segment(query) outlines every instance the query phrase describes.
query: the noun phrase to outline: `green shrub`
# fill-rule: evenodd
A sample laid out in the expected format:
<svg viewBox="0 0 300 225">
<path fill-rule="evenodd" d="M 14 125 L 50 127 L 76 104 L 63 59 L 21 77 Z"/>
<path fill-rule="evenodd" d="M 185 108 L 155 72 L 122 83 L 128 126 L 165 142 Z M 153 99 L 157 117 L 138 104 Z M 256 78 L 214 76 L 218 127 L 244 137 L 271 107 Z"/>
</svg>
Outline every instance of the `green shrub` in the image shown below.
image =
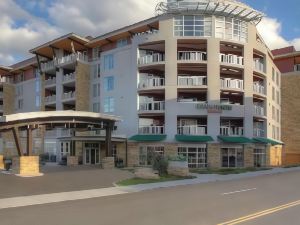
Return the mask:
<svg viewBox="0 0 300 225">
<path fill-rule="evenodd" d="M 169 156 L 168 160 L 171 161 L 175 161 L 186 162 L 187 161 L 187 157 L 180 155 L 176 155 L 178 156 Z"/>
<path fill-rule="evenodd" d="M 168 160 L 166 160 L 163 156 L 159 154 L 156 154 L 153 156 L 152 163 L 153 170 L 157 170 L 159 174 L 159 176 L 163 176 L 167 175 L 168 164 Z"/>
</svg>

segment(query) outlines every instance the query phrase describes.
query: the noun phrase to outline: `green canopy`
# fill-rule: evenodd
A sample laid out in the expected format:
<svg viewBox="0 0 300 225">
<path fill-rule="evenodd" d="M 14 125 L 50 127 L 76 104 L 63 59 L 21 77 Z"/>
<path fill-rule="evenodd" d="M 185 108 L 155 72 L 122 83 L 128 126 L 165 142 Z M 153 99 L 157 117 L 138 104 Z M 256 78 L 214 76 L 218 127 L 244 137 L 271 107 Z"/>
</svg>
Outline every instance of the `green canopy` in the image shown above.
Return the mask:
<svg viewBox="0 0 300 225">
<path fill-rule="evenodd" d="M 175 139 L 180 142 L 209 142 L 214 141 L 212 137 L 210 136 L 202 136 L 186 135 L 175 135 Z"/>
<path fill-rule="evenodd" d="M 254 142 L 250 139 L 245 137 L 237 136 L 238 137 L 232 136 L 218 136 L 218 138 L 222 141 L 226 143 L 252 143 Z"/>
<path fill-rule="evenodd" d="M 253 141 L 256 143 L 261 143 L 275 145 L 284 145 L 282 144 L 284 143 L 280 142 L 270 139 L 266 138 L 262 138 L 256 137 L 258 138 L 253 138 Z"/>
<path fill-rule="evenodd" d="M 128 139 L 132 141 L 147 142 L 151 142 L 162 141 L 166 139 L 167 135 L 135 135 L 131 137 Z"/>
</svg>

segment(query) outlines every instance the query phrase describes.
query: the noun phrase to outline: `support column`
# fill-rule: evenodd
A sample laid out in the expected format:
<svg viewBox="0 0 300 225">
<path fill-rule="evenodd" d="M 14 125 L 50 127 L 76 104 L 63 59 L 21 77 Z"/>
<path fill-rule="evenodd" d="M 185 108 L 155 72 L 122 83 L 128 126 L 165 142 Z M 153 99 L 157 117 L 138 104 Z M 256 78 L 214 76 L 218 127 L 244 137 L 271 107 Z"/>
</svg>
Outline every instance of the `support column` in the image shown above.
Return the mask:
<svg viewBox="0 0 300 225">
<path fill-rule="evenodd" d="M 18 131 L 18 128 L 14 127 L 12 130 L 13 135 L 14 137 L 15 143 L 17 150 L 19 156 L 23 156 L 23 152 L 21 151 L 20 142 Z"/>
<path fill-rule="evenodd" d="M 112 145 L 111 141 L 112 135 L 111 136 L 112 132 L 113 124 L 109 123 L 108 122 L 106 129 L 105 145 L 106 149 L 106 157 L 112 157 Z"/>
<path fill-rule="evenodd" d="M 30 125 L 27 129 L 27 154 L 28 156 L 32 156 L 32 151 L 33 153 L 32 149 L 33 147 L 32 138 L 32 128 Z"/>
</svg>

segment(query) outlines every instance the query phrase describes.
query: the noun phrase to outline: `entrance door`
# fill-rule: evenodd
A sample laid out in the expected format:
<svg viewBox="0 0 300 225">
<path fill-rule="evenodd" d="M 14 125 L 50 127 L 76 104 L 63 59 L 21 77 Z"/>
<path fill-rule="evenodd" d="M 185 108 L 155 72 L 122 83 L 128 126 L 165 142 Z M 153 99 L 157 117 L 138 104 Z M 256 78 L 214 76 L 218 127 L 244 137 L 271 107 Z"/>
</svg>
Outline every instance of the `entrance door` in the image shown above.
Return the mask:
<svg viewBox="0 0 300 225">
<path fill-rule="evenodd" d="M 99 144 L 95 143 L 85 143 L 85 147 L 84 152 L 85 152 L 84 157 L 84 164 L 88 164 L 86 165 L 92 164 L 90 165 L 100 164 L 100 148 Z"/>
</svg>

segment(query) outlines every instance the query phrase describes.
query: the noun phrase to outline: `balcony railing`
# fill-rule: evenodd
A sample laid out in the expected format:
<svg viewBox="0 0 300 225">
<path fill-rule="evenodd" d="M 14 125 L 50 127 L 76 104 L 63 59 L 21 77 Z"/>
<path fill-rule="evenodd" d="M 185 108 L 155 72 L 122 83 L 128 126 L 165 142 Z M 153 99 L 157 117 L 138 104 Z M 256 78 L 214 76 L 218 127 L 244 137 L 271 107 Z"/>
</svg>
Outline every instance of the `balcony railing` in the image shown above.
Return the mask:
<svg viewBox="0 0 300 225">
<path fill-rule="evenodd" d="M 264 107 L 258 105 L 254 105 L 254 114 L 260 116 L 265 116 L 265 111 Z"/>
<path fill-rule="evenodd" d="M 75 53 L 73 53 L 69 55 L 59 58 L 55 58 L 54 60 L 44 63 L 41 64 L 41 67 L 42 71 L 52 70 L 57 66 L 62 65 L 60 64 L 72 63 L 77 62 L 75 61 L 79 60 L 87 62 L 88 61 L 88 57 L 85 55 L 79 52 Z"/>
<path fill-rule="evenodd" d="M 254 128 L 253 132 L 253 136 L 256 137 L 265 137 L 265 131 L 263 129 L 259 128 Z"/>
<path fill-rule="evenodd" d="M 152 102 L 144 103 L 140 103 L 139 107 L 139 111 L 161 111 L 165 110 L 165 102 L 163 101 L 154 101 Z"/>
<path fill-rule="evenodd" d="M 178 85 L 181 86 L 198 86 L 207 85 L 207 77 L 205 76 L 178 76 Z"/>
<path fill-rule="evenodd" d="M 75 92 L 70 91 L 72 92 L 64 93 L 63 92 L 62 99 L 64 100 L 68 99 L 72 99 L 76 97 L 76 92 L 74 91 Z"/>
<path fill-rule="evenodd" d="M 266 88 L 262 85 L 258 83 L 254 83 L 253 86 L 253 91 L 256 93 L 264 95 L 266 94 L 265 89 Z"/>
<path fill-rule="evenodd" d="M 164 53 L 153 53 L 155 54 L 147 55 L 143 56 L 138 59 L 138 63 L 139 65 L 150 64 L 155 63 L 164 62 L 165 58 L 165 57 Z"/>
<path fill-rule="evenodd" d="M 236 55 L 230 54 L 222 54 L 221 52 L 220 57 L 220 62 L 223 63 L 231 64 L 236 65 L 243 66 L 244 64 L 244 57 Z"/>
<path fill-rule="evenodd" d="M 139 87 L 140 89 L 145 88 L 159 87 L 163 87 L 165 84 L 165 79 L 163 78 L 146 78 L 148 79 L 143 80 L 139 83 Z"/>
<path fill-rule="evenodd" d="M 67 74 L 63 76 L 63 82 L 74 81 L 75 79 L 75 73 L 69 73 L 71 74 Z"/>
<path fill-rule="evenodd" d="M 294 67 L 294 71 L 300 71 L 300 64 L 296 64 Z"/>
<path fill-rule="evenodd" d="M 52 78 L 47 79 L 49 80 L 45 80 L 45 86 L 50 86 L 56 84 L 56 78 L 54 77 Z"/>
<path fill-rule="evenodd" d="M 140 126 L 139 129 L 139 134 L 164 134 L 164 126 Z"/>
<path fill-rule="evenodd" d="M 225 126 L 221 126 L 220 129 L 220 134 L 223 136 L 243 136 L 244 130 L 244 128 L 242 127 L 236 127 L 230 126 L 232 127 Z"/>
<path fill-rule="evenodd" d="M 46 97 L 45 98 L 45 102 L 48 103 L 52 102 L 56 102 L 56 95 L 51 95 Z"/>
<path fill-rule="evenodd" d="M 206 61 L 207 59 L 207 54 L 206 52 L 198 51 L 178 51 L 178 56 L 177 56 L 179 61 Z"/>
<path fill-rule="evenodd" d="M 254 70 L 259 71 L 264 73 L 265 72 L 265 68 L 264 63 L 260 60 L 258 59 L 254 59 L 253 62 L 254 66 Z"/>
<path fill-rule="evenodd" d="M 221 78 L 221 88 L 228 88 L 233 89 L 244 90 L 244 85 L 243 80 L 237 79 L 225 78 Z"/>
<path fill-rule="evenodd" d="M 0 76 L 0 83 L 13 83 L 13 79 L 8 77 L 3 76 L 5 77 Z"/>
<path fill-rule="evenodd" d="M 199 125 L 192 125 L 190 126 L 178 126 L 178 134 L 183 135 L 206 135 L 207 126 Z"/>
</svg>

